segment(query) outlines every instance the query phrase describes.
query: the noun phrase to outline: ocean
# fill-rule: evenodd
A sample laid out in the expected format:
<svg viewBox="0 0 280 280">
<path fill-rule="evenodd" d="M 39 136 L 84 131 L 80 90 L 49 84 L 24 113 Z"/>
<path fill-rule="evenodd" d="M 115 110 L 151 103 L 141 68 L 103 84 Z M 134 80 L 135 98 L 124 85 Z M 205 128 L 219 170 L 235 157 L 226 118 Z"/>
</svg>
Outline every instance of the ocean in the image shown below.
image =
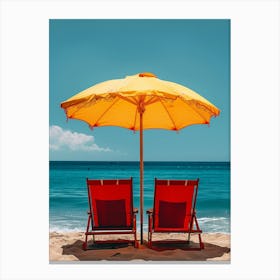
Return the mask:
<svg viewBox="0 0 280 280">
<path fill-rule="evenodd" d="M 133 177 L 134 207 L 140 208 L 139 203 L 139 162 L 101 162 L 71 161 L 50 161 L 49 184 L 49 225 L 50 231 L 85 231 L 87 222 L 88 200 L 87 193 L 86 178 L 95 179 L 108 179 L 112 178 L 117 179 Z M 154 178 L 163 179 L 200 179 L 196 205 L 197 215 L 199 225 L 203 232 L 211 232 L 230 233 L 230 162 L 144 162 L 144 231 L 147 231 L 147 220 L 146 209 L 153 208 L 154 182 Z M 140 231 L 139 223 L 140 217 L 138 213 L 137 220 L 137 230 Z"/>
</svg>

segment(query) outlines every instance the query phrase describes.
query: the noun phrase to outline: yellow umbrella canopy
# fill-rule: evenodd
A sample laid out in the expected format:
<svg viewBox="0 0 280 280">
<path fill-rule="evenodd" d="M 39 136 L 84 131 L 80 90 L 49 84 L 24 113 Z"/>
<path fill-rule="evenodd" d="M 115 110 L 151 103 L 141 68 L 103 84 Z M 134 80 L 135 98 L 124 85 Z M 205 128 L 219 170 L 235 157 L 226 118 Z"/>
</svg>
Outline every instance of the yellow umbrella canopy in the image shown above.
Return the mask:
<svg viewBox="0 0 280 280">
<path fill-rule="evenodd" d="M 200 95 L 188 88 L 175 83 L 161 80 L 151 73 L 142 73 L 121 79 L 110 80 L 95 85 L 81 92 L 62 103 L 61 107 L 65 109 L 67 117 L 82 120 L 88 123 L 91 127 L 108 126 L 118 126 L 134 130 L 140 130 L 140 111 L 144 111 L 143 118 L 143 129 L 147 129 L 156 128 L 172 130 L 179 130 L 189 125 L 198 124 L 209 124 L 211 117 L 219 115 L 219 110 L 212 104 Z"/>
<path fill-rule="evenodd" d="M 179 84 L 172 82 L 159 79 L 152 73 L 141 73 L 120 79 L 109 80 L 90 87 L 61 103 L 61 106 L 65 111 L 67 118 L 85 121 L 91 128 L 102 126 L 118 126 L 133 130 L 140 130 L 140 207 L 141 243 L 143 243 L 143 130 L 157 128 L 177 131 L 187 126 L 195 124 L 209 124 L 212 116 L 219 116 L 220 110 L 207 100 L 192 90 Z"/>
</svg>

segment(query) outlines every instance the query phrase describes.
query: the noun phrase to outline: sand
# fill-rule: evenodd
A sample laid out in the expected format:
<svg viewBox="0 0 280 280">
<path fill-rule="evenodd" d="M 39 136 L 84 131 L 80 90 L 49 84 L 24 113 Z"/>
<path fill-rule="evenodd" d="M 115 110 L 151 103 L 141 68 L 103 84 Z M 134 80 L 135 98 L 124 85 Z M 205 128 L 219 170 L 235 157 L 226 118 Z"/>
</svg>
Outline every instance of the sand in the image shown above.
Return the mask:
<svg viewBox="0 0 280 280">
<path fill-rule="evenodd" d="M 142 262 L 155 261 L 159 262 L 164 261 L 173 262 L 188 261 L 213 262 L 230 263 L 230 234 L 214 233 L 203 233 L 202 237 L 205 247 L 205 249 L 199 251 L 197 250 L 194 251 L 182 250 L 182 245 L 174 244 L 174 245 L 156 250 L 148 248 L 146 243 L 147 237 L 144 233 L 144 244 L 137 249 L 131 244 L 99 244 L 92 246 L 89 250 L 85 251 L 81 248 L 84 240 L 84 232 L 50 232 L 49 249 L 49 257 L 50 263 L 64 263 L 69 261 L 73 262 L 88 261 L 92 261 L 105 262 L 112 261 L 116 262 L 125 261 Z M 154 234 L 153 240 L 182 239 L 186 238 L 186 235 L 180 234 Z M 105 235 L 103 236 L 98 236 L 95 240 L 122 239 L 131 238 L 128 236 L 113 236 Z M 191 242 L 190 246 L 193 248 L 198 246 L 198 236 L 194 234 L 191 238 Z M 89 241 L 93 240 L 90 236 Z"/>
</svg>

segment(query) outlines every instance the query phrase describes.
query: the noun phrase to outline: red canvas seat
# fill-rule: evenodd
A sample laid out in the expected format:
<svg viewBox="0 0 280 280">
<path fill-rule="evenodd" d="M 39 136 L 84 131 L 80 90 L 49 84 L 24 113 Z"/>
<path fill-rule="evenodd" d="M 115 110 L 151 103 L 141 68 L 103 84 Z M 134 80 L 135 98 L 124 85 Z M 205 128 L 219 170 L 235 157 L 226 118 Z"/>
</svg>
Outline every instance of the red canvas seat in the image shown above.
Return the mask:
<svg viewBox="0 0 280 280">
<path fill-rule="evenodd" d="M 148 246 L 153 248 L 152 234 L 158 232 L 165 232 L 184 233 L 188 234 L 188 238 L 185 242 L 189 243 L 190 239 L 190 234 L 194 233 L 198 234 L 199 240 L 199 249 L 203 249 L 204 245 L 201 239 L 201 235 L 202 231 L 200 229 L 197 221 L 195 208 L 199 179 L 195 180 L 161 180 L 155 179 L 154 202 L 154 208 L 147 211 L 149 224 L 148 227 Z M 186 249 L 190 247 L 183 247 Z"/>
<path fill-rule="evenodd" d="M 83 247 L 86 251 L 88 243 L 87 241 L 88 235 L 92 235 L 94 241 L 94 235 L 115 234 L 133 234 L 135 240 L 120 240 L 123 242 L 132 242 L 136 248 L 138 245 L 136 233 L 136 213 L 138 212 L 137 208 L 133 208 L 133 199 L 132 178 L 128 179 L 112 180 L 91 180 L 87 179 L 88 197 L 90 210 L 88 213 L 88 221 L 85 235 L 86 237 Z"/>
</svg>

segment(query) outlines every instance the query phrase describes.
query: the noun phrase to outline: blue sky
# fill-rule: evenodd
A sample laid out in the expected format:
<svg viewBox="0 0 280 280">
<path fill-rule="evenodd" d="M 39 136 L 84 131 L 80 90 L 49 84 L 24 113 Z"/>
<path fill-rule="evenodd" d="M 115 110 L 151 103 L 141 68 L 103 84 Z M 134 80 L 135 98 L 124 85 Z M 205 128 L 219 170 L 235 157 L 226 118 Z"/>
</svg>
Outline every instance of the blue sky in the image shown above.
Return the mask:
<svg viewBox="0 0 280 280">
<path fill-rule="evenodd" d="M 230 20 L 50 20 L 49 30 L 50 42 L 49 55 L 50 95 L 49 110 L 50 140 L 50 160 L 139 160 L 139 132 L 134 133 L 127 129 L 116 127 L 101 127 L 91 130 L 86 123 L 76 120 L 66 120 L 65 112 L 60 108 L 60 103 L 77 93 L 97 83 L 107 80 L 120 78 L 142 72 L 153 72 L 161 79 L 179 83 L 192 89 L 210 101 L 221 110 L 220 116 L 211 119 L 210 126 L 204 125 L 194 125 L 181 130 L 177 133 L 172 131 L 155 129 L 144 131 L 144 160 L 155 161 L 230 161 Z"/>
</svg>

